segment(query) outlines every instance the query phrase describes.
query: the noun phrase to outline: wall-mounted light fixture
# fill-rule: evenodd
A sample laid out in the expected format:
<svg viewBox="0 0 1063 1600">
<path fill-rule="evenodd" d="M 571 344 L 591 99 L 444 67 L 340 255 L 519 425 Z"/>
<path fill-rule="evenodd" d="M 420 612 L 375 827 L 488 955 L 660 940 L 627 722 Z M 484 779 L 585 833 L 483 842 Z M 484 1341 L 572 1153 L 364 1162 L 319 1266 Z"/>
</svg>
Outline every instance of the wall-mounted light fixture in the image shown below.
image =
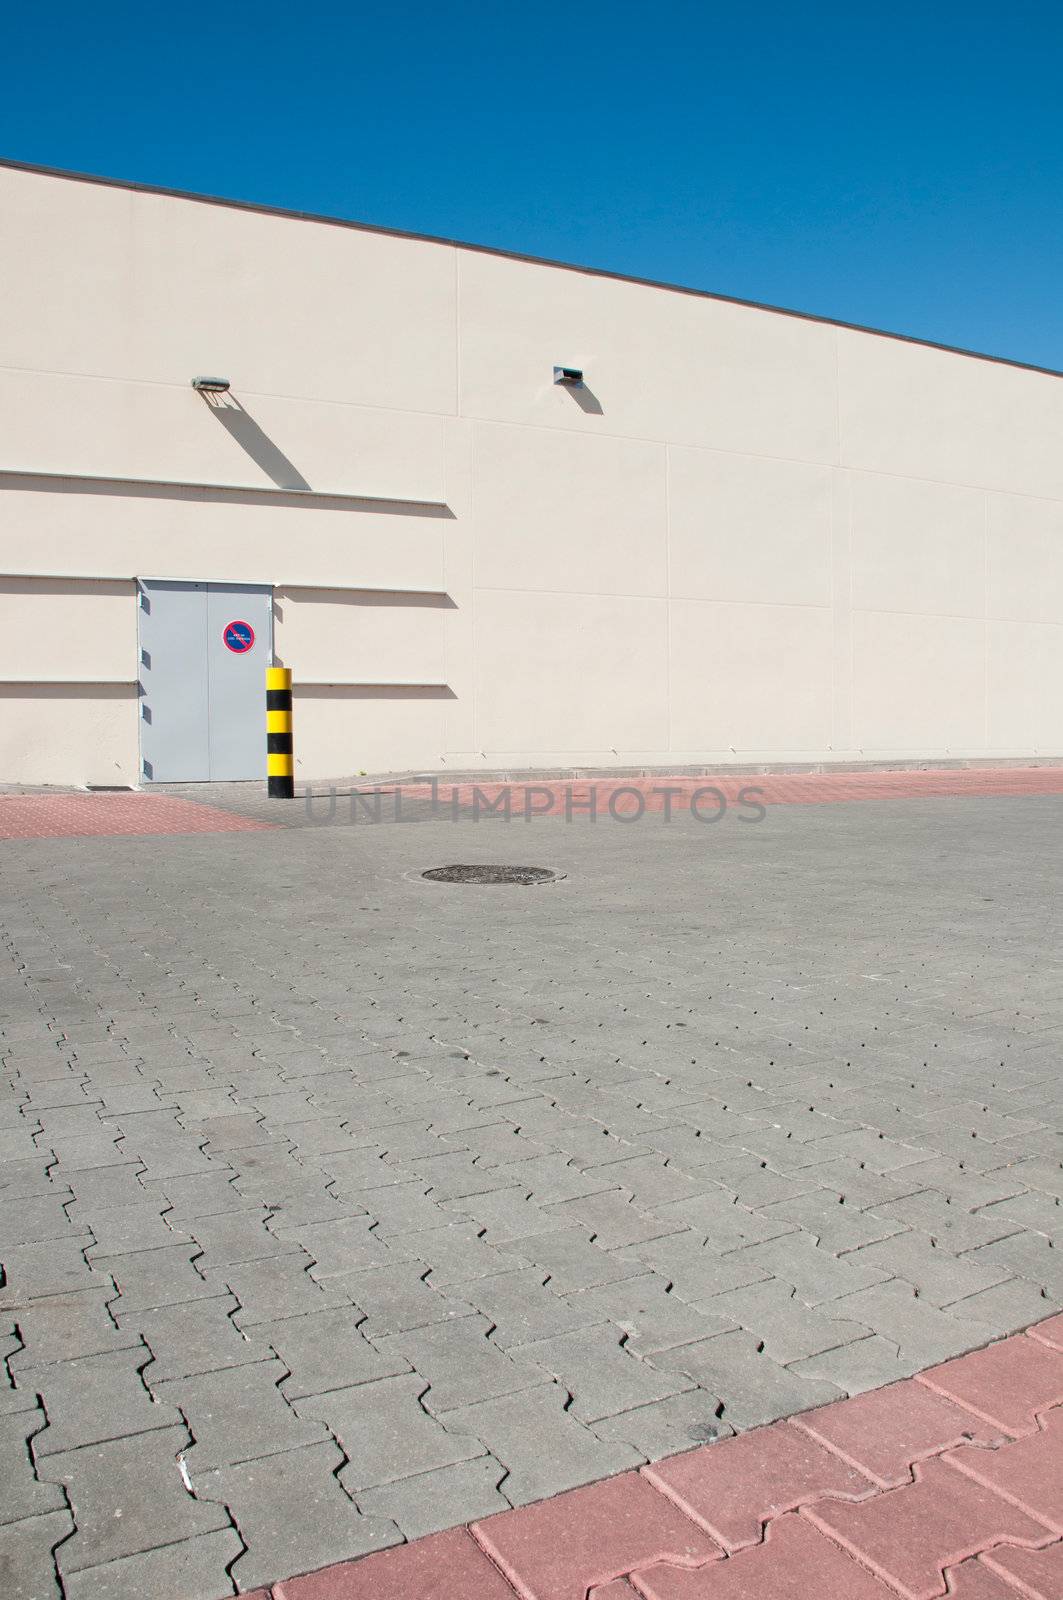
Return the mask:
<svg viewBox="0 0 1063 1600">
<path fill-rule="evenodd" d="M 584 377 L 583 370 L 572 367 L 554 366 L 553 371 L 553 383 L 565 386 L 576 387 L 583 385 Z"/>
<path fill-rule="evenodd" d="M 229 379 L 220 377 L 198 376 L 191 380 L 192 386 L 197 392 L 208 393 L 224 393 L 230 390 L 231 384 Z"/>
</svg>

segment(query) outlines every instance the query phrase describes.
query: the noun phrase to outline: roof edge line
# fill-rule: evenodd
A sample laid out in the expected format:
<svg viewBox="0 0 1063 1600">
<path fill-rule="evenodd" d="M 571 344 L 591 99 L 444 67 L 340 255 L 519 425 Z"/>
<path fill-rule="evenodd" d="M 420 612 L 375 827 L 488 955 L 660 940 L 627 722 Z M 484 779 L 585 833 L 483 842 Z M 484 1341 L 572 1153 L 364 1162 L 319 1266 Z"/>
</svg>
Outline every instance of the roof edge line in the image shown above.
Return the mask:
<svg viewBox="0 0 1063 1600">
<path fill-rule="evenodd" d="M 308 222 L 492 256 L 504 260 L 545 267 L 726 304 L 885 339 L 1061 379 L 1063 370 L 890 330 L 685 285 L 522 252 L 329 215 L 72 170 L 0 157 L 0 169 L 10 170 L 275 217 L 283 220 Z"/>
</svg>

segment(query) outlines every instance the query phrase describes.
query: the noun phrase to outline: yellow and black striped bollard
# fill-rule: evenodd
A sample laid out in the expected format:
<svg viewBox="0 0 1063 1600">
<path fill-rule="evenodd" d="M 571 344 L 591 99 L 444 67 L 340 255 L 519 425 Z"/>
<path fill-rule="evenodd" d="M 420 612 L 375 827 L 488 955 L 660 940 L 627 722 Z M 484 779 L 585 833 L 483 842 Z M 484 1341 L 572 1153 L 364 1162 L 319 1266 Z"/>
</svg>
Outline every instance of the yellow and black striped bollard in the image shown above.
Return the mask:
<svg viewBox="0 0 1063 1600">
<path fill-rule="evenodd" d="M 292 669 L 277 667 L 267 667 L 266 674 L 267 780 L 269 797 L 294 799 L 294 764 L 292 718 Z"/>
</svg>

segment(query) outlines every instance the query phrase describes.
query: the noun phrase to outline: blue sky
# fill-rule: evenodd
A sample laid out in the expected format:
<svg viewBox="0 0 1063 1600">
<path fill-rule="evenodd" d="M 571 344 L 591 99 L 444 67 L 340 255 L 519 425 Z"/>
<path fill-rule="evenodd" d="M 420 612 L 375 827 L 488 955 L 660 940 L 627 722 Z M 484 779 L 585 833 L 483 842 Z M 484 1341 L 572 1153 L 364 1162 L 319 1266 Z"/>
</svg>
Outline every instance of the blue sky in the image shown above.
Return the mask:
<svg viewBox="0 0 1063 1600">
<path fill-rule="evenodd" d="M 61 1 L 7 12 L 0 117 L 0 153 L 5 157 L 373 222 L 672 281 L 1063 369 L 1063 9 L 1058 0 L 888 0 L 738 4 L 691 0 L 539 0 L 523 6 L 474 0 L 396 5 L 240 3 L 156 5 Z"/>
</svg>

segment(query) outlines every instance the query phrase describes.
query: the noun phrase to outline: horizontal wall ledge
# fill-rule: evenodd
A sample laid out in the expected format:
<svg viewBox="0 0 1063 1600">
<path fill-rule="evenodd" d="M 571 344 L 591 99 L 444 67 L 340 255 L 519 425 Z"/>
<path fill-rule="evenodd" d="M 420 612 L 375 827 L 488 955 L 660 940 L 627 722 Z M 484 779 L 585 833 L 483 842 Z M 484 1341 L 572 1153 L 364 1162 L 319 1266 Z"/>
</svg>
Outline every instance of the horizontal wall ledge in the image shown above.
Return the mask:
<svg viewBox="0 0 1063 1600">
<path fill-rule="evenodd" d="M 292 685 L 296 696 L 312 697 L 333 691 L 346 698 L 439 699 L 457 699 L 456 694 L 448 684 L 441 682 L 343 680 L 336 679 L 320 680 L 306 680 L 296 677 Z"/>
<path fill-rule="evenodd" d="M 398 604 L 433 604 L 441 607 L 456 608 L 456 604 L 446 590 L 407 588 L 398 585 L 368 586 L 356 583 L 329 583 L 266 580 L 278 594 L 334 594 L 368 597 L 370 603 L 386 604 L 389 597 L 399 597 Z M 0 571 L 0 584 L 10 581 L 91 585 L 112 584 L 132 585 L 136 583 L 227 583 L 240 584 L 245 581 L 242 576 L 176 577 L 160 575 L 73 572 L 56 570 Z"/>
<path fill-rule="evenodd" d="M 56 491 L 65 485 L 80 493 L 119 494 L 149 498 L 193 497 L 199 499 L 218 499 L 252 504 L 271 503 L 337 509 L 348 508 L 453 519 L 453 513 L 445 502 L 363 492 L 305 489 L 276 486 L 213 483 L 193 480 L 145 478 L 64 472 L 45 472 L 24 468 L 0 467 L 0 483 L 16 483 L 28 490 Z"/>
</svg>

